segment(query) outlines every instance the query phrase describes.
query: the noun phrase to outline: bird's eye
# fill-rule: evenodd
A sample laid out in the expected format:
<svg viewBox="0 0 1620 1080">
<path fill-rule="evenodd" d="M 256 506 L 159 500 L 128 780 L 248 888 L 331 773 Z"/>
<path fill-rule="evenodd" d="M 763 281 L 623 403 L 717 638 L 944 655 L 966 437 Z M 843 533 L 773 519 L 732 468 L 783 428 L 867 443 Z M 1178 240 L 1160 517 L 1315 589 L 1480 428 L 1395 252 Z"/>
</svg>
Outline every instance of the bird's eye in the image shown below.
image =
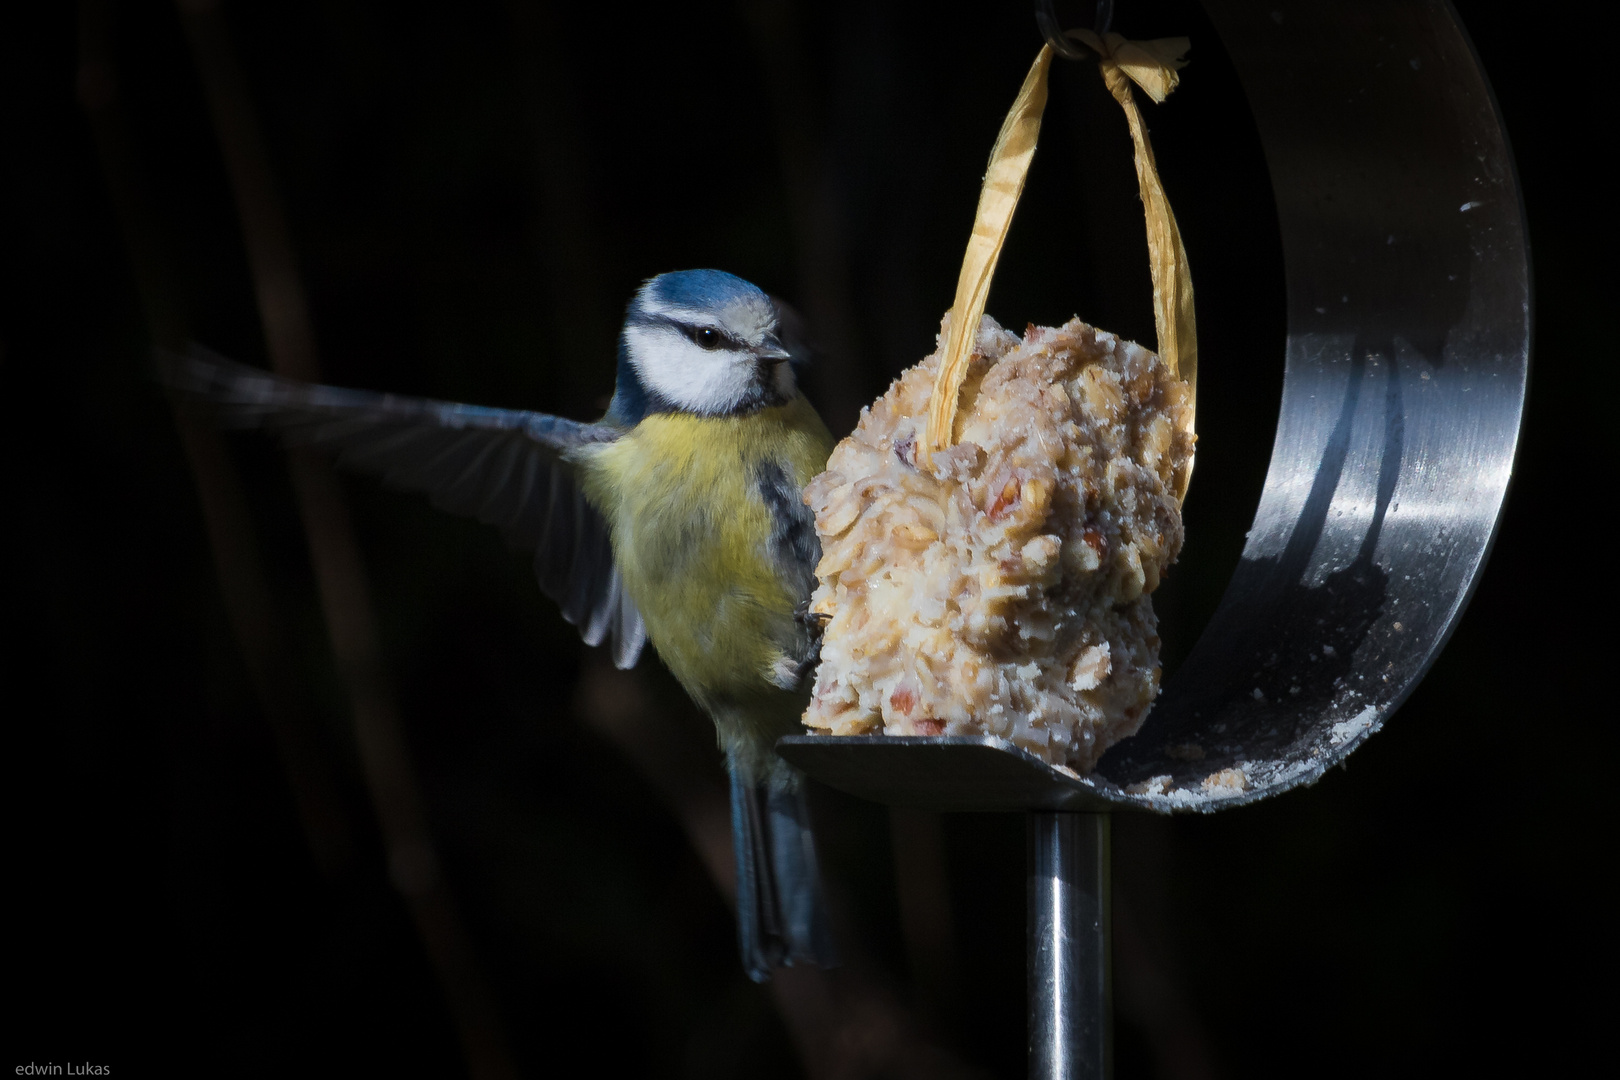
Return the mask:
<svg viewBox="0 0 1620 1080">
<path fill-rule="evenodd" d="M 712 350 L 720 347 L 723 342 L 723 336 L 715 329 L 706 327 L 695 330 L 694 341 L 701 347 L 707 350 Z"/>
</svg>

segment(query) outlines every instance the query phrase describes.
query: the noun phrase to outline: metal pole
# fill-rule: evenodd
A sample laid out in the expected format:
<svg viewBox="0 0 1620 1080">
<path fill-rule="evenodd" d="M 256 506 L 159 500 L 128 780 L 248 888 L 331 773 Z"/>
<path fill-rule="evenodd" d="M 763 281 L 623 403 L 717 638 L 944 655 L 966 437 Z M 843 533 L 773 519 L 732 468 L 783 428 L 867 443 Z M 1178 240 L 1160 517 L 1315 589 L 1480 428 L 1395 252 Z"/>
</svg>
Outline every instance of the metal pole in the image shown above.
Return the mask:
<svg viewBox="0 0 1620 1080">
<path fill-rule="evenodd" d="M 1027 843 L 1029 1072 L 1030 1080 L 1110 1080 L 1113 1073 L 1112 1034 L 1111 879 L 1110 814 L 1035 811 L 1028 814 Z"/>
</svg>

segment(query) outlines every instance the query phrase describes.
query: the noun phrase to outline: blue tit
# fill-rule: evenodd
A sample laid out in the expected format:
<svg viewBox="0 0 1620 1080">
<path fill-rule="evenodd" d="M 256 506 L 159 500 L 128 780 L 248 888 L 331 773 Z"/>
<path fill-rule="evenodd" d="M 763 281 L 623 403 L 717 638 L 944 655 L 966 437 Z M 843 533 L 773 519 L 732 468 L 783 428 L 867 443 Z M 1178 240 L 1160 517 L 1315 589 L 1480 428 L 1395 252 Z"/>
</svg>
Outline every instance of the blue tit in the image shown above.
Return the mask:
<svg viewBox="0 0 1620 1080">
<path fill-rule="evenodd" d="M 485 408 L 299 383 L 195 351 L 169 371 L 172 383 L 214 402 L 231 420 L 277 428 L 291 442 L 333 449 L 343 466 L 378 473 L 389 485 L 428 492 L 436 506 L 499 526 L 513 544 L 533 551 L 538 584 L 591 646 L 608 642 L 617 667 L 631 668 L 649 639 L 668 669 L 714 721 L 729 773 L 741 953 L 749 976 L 764 981 L 773 966 L 834 960 L 802 777 L 773 752 L 775 739 L 799 729 L 820 632 L 805 613 L 821 548 L 801 489 L 823 468 L 833 446 L 829 432 L 795 383 L 795 317 L 756 286 L 723 271 L 697 270 L 662 274 L 647 281 L 630 302 L 619 344 L 615 393 L 602 420 L 583 423 L 541 413 Z"/>
</svg>

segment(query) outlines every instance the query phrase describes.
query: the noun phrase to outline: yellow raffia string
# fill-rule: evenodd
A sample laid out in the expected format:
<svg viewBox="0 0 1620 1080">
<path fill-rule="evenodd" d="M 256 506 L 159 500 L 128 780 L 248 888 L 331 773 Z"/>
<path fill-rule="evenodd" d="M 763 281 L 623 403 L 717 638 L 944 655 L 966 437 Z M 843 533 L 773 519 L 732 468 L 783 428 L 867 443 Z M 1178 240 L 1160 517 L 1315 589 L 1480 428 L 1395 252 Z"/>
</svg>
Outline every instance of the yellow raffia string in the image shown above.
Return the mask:
<svg viewBox="0 0 1620 1080">
<path fill-rule="evenodd" d="M 975 220 L 959 276 L 946 345 L 932 392 L 923 450 L 925 459 L 935 450 L 949 448 L 958 399 L 996 266 L 1034 154 L 1047 95 L 1047 77 L 1052 57 L 1051 46 L 1043 46 L 1029 72 L 998 135 L 983 182 Z"/>
<path fill-rule="evenodd" d="M 1153 287 L 1158 353 L 1170 370 L 1188 385 L 1185 431 L 1193 435 L 1197 380 L 1197 344 L 1193 289 L 1188 260 L 1177 224 L 1161 182 L 1147 132 L 1130 86 L 1134 81 L 1157 103 L 1162 103 L 1179 83 L 1178 71 L 1190 44 L 1185 37 L 1133 43 L 1112 32 L 1100 40 L 1092 31 L 1076 30 L 1067 33 L 1097 52 L 1105 84 L 1125 112 L 1135 150 L 1135 164 L 1145 215 Z M 1190 461 L 1176 495 L 1182 499 L 1192 470 Z"/>
<path fill-rule="evenodd" d="M 1158 174 L 1151 144 L 1129 84 L 1136 82 L 1156 103 L 1162 103 L 1180 82 L 1177 72 L 1190 45 L 1186 37 L 1133 42 L 1111 32 L 1102 38 L 1089 31 L 1075 29 L 1067 34 L 1097 52 L 1105 83 L 1125 113 L 1135 149 L 1135 163 L 1144 210 L 1153 286 L 1158 353 L 1170 370 L 1188 385 L 1185 431 L 1193 435 L 1196 397 L 1197 347 L 1194 296 L 1187 256 L 1175 219 Z M 925 450 L 945 449 L 951 442 L 959 394 L 995 268 L 1033 153 L 1045 99 L 1051 48 L 1043 47 L 1008 115 L 993 152 L 958 285 L 947 343 L 930 401 Z M 1178 499 L 1184 497 L 1191 467 L 1182 475 Z"/>
</svg>

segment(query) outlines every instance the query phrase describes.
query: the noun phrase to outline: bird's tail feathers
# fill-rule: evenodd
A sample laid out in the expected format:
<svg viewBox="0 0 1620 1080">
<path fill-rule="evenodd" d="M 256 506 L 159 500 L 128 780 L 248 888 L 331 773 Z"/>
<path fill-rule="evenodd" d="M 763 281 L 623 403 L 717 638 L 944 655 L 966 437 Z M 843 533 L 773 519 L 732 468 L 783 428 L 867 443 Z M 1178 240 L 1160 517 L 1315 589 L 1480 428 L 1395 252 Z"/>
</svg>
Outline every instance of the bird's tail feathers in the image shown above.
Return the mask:
<svg viewBox="0 0 1620 1080">
<path fill-rule="evenodd" d="M 753 981 L 765 982 L 772 967 L 811 963 L 827 968 L 836 964 L 824 890 L 821 882 L 802 776 L 782 762 L 774 763 L 763 770 L 734 758 L 730 761 L 733 838 L 736 856 L 739 941 L 744 965 Z"/>
</svg>

